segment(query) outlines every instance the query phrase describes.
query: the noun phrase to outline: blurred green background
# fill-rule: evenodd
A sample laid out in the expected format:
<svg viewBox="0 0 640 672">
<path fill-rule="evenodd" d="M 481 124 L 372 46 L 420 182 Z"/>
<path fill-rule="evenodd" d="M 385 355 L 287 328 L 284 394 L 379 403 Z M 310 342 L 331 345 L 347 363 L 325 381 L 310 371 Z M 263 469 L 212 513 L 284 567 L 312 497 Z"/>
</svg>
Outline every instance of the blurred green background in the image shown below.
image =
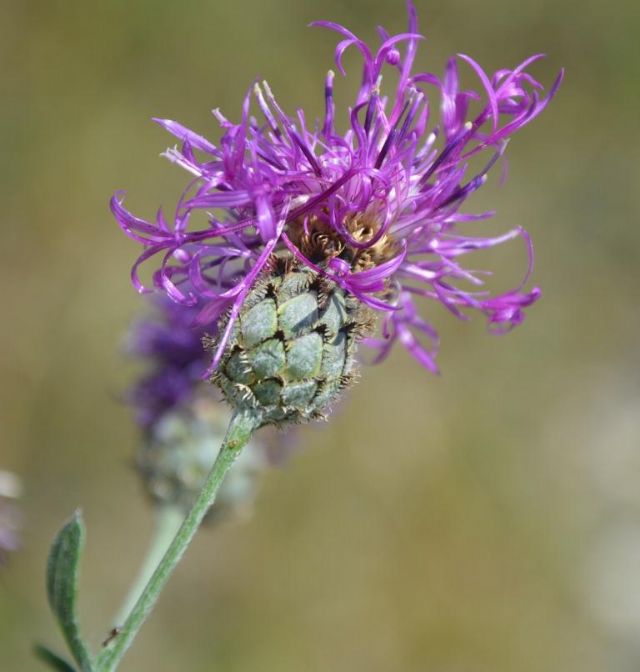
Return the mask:
<svg viewBox="0 0 640 672">
<path fill-rule="evenodd" d="M 640 601 L 639 244 L 637 185 L 640 181 L 638 6 L 636 0 L 523 0 L 417 0 L 425 42 L 417 65 L 440 73 L 449 53 L 469 52 L 490 71 L 515 64 L 537 50 L 550 55 L 534 72 L 547 84 L 564 65 L 568 76 L 552 107 L 511 142 L 509 182 L 498 188 L 495 177 L 468 208 L 498 207 L 495 231 L 521 224 L 532 232 L 538 253 L 535 280 L 545 292 L 523 326 L 507 337 L 488 336 L 481 318 L 465 325 L 434 306 L 429 315 L 442 333 L 441 378 L 424 373 L 400 348 L 386 365 L 369 369 L 330 424 L 302 429 L 303 450 L 285 468 L 268 474 L 251 521 L 200 534 L 121 668 L 125 672 L 247 672 L 505 672 L 628 671 L 640 669 Z M 18 672 L 44 669 L 29 656 L 34 639 L 63 647 L 44 600 L 43 573 L 48 543 L 64 519 L 80 504 L 86 515 L 90 538 L 83 566 L 81 606 L 86 633 L 98 644 L 144 550 L 153 519 L 130 464 L 138 436 L 129 411 L 117 400 L 135 372 L 120 352 L 123 332 L 142 303 L 127 277 L 138 248 L 118 231 L 106 204 L 114 189 L 128 188 L 131 209 L 150 217 L 161 202 L 171 206 L 185 181 L 179 169 L 157 157 L 171 140 L 149 117 L 168 116 L 216 138 L 217 127 L 208 110 L 216 106 L 236 120 L 241 97 L 256 75 L 267 77 L 285 110 L 304 105 L 309 118 L 323 111 L 322 81 L 331 62 L 335 36 L 304 27 L 316 17 L 338 21 L 370 39 L 378 22 L 395 32 L 405 29 L 404 3 L 387 1 L 200 0 L 3 0 L 0 4 L 0 185 L 2 213 L 0 280 L 4 304 L 0 344 L 0 468 L 18 472 L 25 482 L 23 547 L 0 577 L 0 670 Z M 522 267 L 524 253 L 517 245 L 486 256 L 506 289 Z"/>
</svg>

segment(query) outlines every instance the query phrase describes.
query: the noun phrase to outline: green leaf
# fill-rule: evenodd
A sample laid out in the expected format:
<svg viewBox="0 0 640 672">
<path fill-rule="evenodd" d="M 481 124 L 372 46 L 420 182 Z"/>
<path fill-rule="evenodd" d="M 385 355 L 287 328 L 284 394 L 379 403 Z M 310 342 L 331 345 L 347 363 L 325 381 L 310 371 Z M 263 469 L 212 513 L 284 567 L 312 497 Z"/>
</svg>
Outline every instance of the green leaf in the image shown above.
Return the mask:
<svg viewBox="0 0 640 672">
<path fill-rule="evenodd" d="M 52 669 L 58 672 L 76 672 L 75 668 L 69 663 L 46 647 L 42 645 L 36 645 L 34 648 L 34 652 L 37 657 L 48 665 Z"/>
<path fill-rule="evenodd" d="M 84 544 L 85 530 L 80 511 L 76 511 L 55 538 L 49 554 L 47 573 L 47 588 L 49 603 L 57 619 L 70 650 L 83 672 L 92 672 L 91 657 L 87 647 L 80 635 L 76 609 L 76 604 L 79 564 Z"/>
</svg>

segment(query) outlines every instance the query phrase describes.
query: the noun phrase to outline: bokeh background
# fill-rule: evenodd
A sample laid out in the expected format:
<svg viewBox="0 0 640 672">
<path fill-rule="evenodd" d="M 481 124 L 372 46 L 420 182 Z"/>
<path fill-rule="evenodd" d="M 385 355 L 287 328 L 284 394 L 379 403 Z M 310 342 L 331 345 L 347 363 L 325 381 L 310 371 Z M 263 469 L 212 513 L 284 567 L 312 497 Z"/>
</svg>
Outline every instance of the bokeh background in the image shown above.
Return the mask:
<svg viewBox="0 0 640 672">
<path fill-rule="evenodd" d="M 628 671 L 640 669 L 640 560 L 639 287 L 640 79 L 637 0 L 484 0 L 417 0 L 422 30 L 428 35 L 417 64 L 440 73 L 449 54 L 466 51 L 490 70 L 513 65 L 537 50 L 550 55 L 535 71 L 548 84 L 562 65 L 568 69 L 565 83 L 553 105 L 510 143 L 510 180 L 501 188 L 494 179 L 469 207 L 498 207 L 495 231 L 522 224 L 533 233 L 537 252 L 535 279 L 545 292 L 523 326 L 505 338 L 488 336 L 482 320 L 462 324 L 434 305 L 429 316 L 442 332 L 441 377 L 429 376 L 399 349 L 386 365 L 369 369 L 330 423 L 301 430 L 302 449 L 286 467 L 267 474 L 252 521 L 200 534 L 121 668 L 125 672 L 247 672 L 503 672 Z M 216 0 L 3 0 L 0 4 L 0 277 L 3 323 L 0 333 L 0 468 L 18 472 L 25 484 L 23 548 L 0 574 L 0 670 L 10 672 L 43 670 L 29 653 L 35 639 L 63 648 L 44 599 L 43 573 L 48 544 L 63 520 L 81 504 L 90 531 L 81 584 L 81 611 L 86 634 L 98 644 L 143 553 L 153 519 L 130 464 L 139 437 L 129 411 L 118 399 L 136 371 L 121 355 L 123 332 L 143 303 L 127 279 L 137 248 L 119 232 L 107 209 L 112 191 L 127 187 L 132 210 L 152 216 L 159 203 L 172 204 L 185 181 L 179 170 L 157 156 L 171 140 L 149 117 L 168 116 L 215 137 L 218 129 L 208 110 L 216 106 L 237 119 L 241 96 L 256 75 L 267 77 L 286 110 L 303 105 L 311 116 L 322 113 L 322 81 L 332 57 L 335 36 L 305 27 L 313 18 L 331 18 L 372 39 L 377 22 L 396 32 L 405 29 L 404 4 L 398 1 Z M 505 288 L 518 277 L 525 254 L 517 245 L 485 256 Z M 345 98 L 357 75 L 341 88 Z"/>
</svg>

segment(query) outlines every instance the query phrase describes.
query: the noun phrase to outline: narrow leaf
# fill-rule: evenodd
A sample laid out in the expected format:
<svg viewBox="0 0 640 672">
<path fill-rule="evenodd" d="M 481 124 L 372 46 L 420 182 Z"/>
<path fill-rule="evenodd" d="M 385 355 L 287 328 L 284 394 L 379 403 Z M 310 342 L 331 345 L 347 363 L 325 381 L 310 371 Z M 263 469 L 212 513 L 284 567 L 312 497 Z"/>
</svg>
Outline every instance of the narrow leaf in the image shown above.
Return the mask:
<svg viewBox="0 0 640 672">
<path fill-rule="evenodd" d="M 35 655 L 52 669 L 58 672 L 76 672 L 75 668 L 69 663 L 46 647 L 42 645 L 36 645 L 34 648 Z"/>
<path fill-rule="evenodd" d="M 47 570 L 47 589 L 49 602 L 61 628 L 70 650 L 83 672 L 88 672 L 92 671 L 91 658 L 88 649 L 80 635 L 76 609 L 76 604 L 79 564 L 84 544 L 85 530 L 80 511 L 76 511 L 72 517 L 59 532 L 54 541 L 50 551 Z"/>
</svg>

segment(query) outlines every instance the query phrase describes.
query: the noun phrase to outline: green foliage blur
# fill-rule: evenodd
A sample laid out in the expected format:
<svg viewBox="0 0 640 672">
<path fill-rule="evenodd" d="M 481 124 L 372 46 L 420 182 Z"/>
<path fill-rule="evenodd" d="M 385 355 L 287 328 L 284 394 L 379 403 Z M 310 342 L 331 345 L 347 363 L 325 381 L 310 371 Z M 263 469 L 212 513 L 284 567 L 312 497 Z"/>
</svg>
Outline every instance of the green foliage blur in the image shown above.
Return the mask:
<svg viewBox="0 0 640 672">
<path fill-rule="evenodd" d="M 301 430 L 303 448 L 286 467 L 267 475 L 252 521 L 201 532 L 121 668 L 123 672 L 567 672 L 625 672 L 640 669 L 640 552 L 639 217 L 640 79 L 637 38 L 640 21 L 636 0 L 484 0 L 416 0 L 424 34 L 418 65 L 441 73 L 448 54 L 469 52 L 489 71 L 513 65 L 535 51 L 549 54 L 535 71 L 545 84 L 565 65 L 566 82 L 548 110 L 514 139 L 509 148 L 509 180 L 500 188 L 495 175 L 469 207 L 499 209 L 490 231 L 522 225 L 532 232 L 538 257 L 534 280 L 545 292 L 523 326 L 505 338 L 489 336 L 481 319 L 462 324 L 435 305 L 428 315 L 442 332 L 441 377 L 424 373 L 400 348 L 385 365 L 368 369 L 330 423 Z M 46 603 L 43 577 L 47 548 L 55 532 L 76 506 L 83 506 L 89 531 L 79 598 L 85 633 L 98 646 L 144 551 L 154 518 L 131 465 L 139 436 L 121 394 L 138 369 L 122 357 L 122 335 L 143 302 L 129 284 L 128 273 L 138 248 L 119 231 L 106 206 L 113 190 L 126 188 L 131 209 L 151 217 L 161 202 L 172 207 L 186 177 L 158 155 L 172 140 L 149 117 L 168 116 L 216 138 L 213 106 L 236 120 L 242 95 L 257 75 L 268 79 L 284 109 L 304 106 L 309 118 L 322 112 L 324 74 L 331 65 L 335 36 L 305 27 L 314 18 L 332 19 L 373 40 L 377 23 L 399 33 L 406 23 L 403 0 L 268 0 L 182 0 L 3 0 L 0 4 L 0 278 L 3 324 L 0 334 L 0 468 L 17 472 L 25 482 L 23 548 L 0 574 L 0 671 L 29 672 L 42 669 L 29 652 L 35 639 L 63 649 Z M 486 255 L 501 288 L 512 287 L 525 261 L 517 243 Z M 354 77 L 341 85 L 342 101 L 357 83 L 357 56 L 345 59 Z"/>
</svg>

